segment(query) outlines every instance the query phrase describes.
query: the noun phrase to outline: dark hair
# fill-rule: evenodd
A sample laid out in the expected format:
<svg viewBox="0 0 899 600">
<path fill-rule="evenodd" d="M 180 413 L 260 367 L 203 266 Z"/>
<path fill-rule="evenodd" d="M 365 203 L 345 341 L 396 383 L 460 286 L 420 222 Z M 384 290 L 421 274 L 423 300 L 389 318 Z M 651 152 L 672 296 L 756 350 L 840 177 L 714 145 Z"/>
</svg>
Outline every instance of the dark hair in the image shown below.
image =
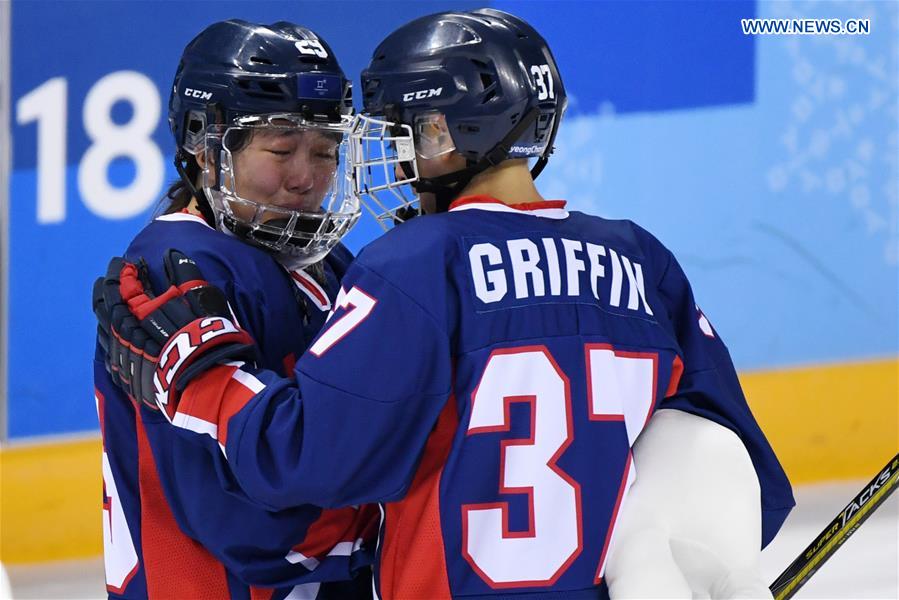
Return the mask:
<svg viewBox="0 0 899 600">
<path fill-rule="evenodd" d="M 192 191 L 188 187 L 181 177 L 171 183 L 168 189 L 160 200 L 157 210 L 153 212 L 158 215 L 176 213 L 187 207 L 190 203 L 193 197 Z M 196 181 L 200 172 L 200 168 L 194 157 L 190 157 L 186 162 L 185 169 L 187 175 L 192 181 Z"/>
<path fill-rule="evenodd" d="M 154 218 L 159 215 L 177 213 L 188 207 L 195 196 L 194 191 L 197 190 L 197 203 L 200 212 L 206 222 L 212 227 L 216 226 L 214 214 L 205 196 L 196 189 L 201 169 L 196 159 L 193 155 L 182 151 L 177 153 L 175 157 L 175 163 L 180 176 L 170 186 L 159 202 L 153 214 Z"/>
<path fill-rule="evenodd" d="M 202 171 L 194 155 L 182 149 L 175 155 L 175 163 L 180 176 L 178 180 L 174 181 L 160 200 L 157 208 L 154 212 L 154 218 L 159 215 L 177 213 L 188 207 L 195 195 L 200 212 L 206 222 L 212 227 L 216 227 L 216 219 L 207 199 L 197 186 L 199 176 Z M 236 129 L 227 131 L 224 141 L 224 145 L 236 154 L 245 148 L 251 142 L 253 135 L 250 131 Z"/>
</svg>

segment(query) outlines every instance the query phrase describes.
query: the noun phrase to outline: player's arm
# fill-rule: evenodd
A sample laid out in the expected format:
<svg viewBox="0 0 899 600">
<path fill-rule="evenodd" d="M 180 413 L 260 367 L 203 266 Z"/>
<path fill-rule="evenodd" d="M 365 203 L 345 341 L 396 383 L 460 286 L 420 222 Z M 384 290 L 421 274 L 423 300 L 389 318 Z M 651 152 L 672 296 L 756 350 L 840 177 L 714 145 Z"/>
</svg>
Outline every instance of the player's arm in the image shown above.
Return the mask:
<svg viewBox="0 0 899 600">
<path fill-rule="evenodd" d="M 120 332 L 139 330 L 159 343 L 159 353 L 130 353 L 125 358 L 151 364 L 152 399 L 173 425 L 212 437 L 222 449 L 232 473 L 248 497 L 268 509 L 279 509 L 305 503 L 334 507 L 403 496 L 430 432 L 449 395 L 449 343 L 438 323 L 400 291 L 361 266 L 353 266 L 345 279 L 348 287 L 338 300 L 336 312 L 296 368 L 297 382 L 231 359 L 239 347 L 214 342 L 218 332 L 207 333 L 210 318 L 221 324 L 222 317 L 210 317 L 191 303 L 185 313 L 186 300 L 171 289 L 157 298 L 147 289 L 129 295 L 143 299 L 153 310 L 141 310 L 139 302 L 109 303 L 117 317 L 104 316 L 123 347 L 134 345 Z M 165 316 L 175 327 L 163 338 L 150 315 Z M 121 276 L 129 285 L 139 286 L 132 273 Z M 222 324 L 222 331 L 236 330 L 232 323 Z M 116 327 L 118 321 L 132 325 Z"/>
<path fill-rule="evenodd" d="M 659 410 L 635 443 L 634 454 L 636 481 L 622 507 L 621 518 L 605 574 L 613 597 L 691 597 L 695 594 L 717 597 L 761 597 L 769 594 L 758 570 L 759 549 L 773 537 L 793 503 L 789 484 L 746 403 L 726 348 L 695 303 L 688 281 L 674 258 L 664 250 L 667 263 L 657 287 L 666 310 L 664 315 L 681 349 L 684 371 L 675 393 L 663 401 Z"/>
<path fill-rule="evenodd" d="M 185 391 L 180 409 L 184 414 L 207 409 L 222 399 L 217 431 L 231 468 L 247 495 L 269 507 L 282 507 L 302 502 L 325 506 L 341 506 L 400 498 L 406 492 L 428 437 L 450 395 L 449 343 L 446 334 L 432 317 L 402 292 L 357 262 L 347 273 L 332 316 L 295 367 L 296 381 L 276 377 L 272 373 L 243 367 L 218 367 Z M 221 382 L 230 369 L 230 377 L 223 394 L 216 394 L 213 380 Z"/>
<path fill-rule="evenodd" d="M 670 397 L 663 400 L 660 407 L 681 410 L 712 421 L 734 432 L 742 442 L 754 468 L 761 487 L 762 546 L 768 545 L 779 529 L 794 503 L 790 484 L 775 454 L 751 412 L 745 398 L 734 366 L 726 346 L 696 302 L 690 284 L 677 261 L 666 249 L 667 265 L 658 287 L 670 325 L 681 351 L 684 368 L 676 392 Z"/>
<path fill-rule="evenodd" d="M 605 573 L 611 598 L 691 598 L 695 596 L 717 598 L 760 598 L 772 597 L 758 567 L 761 542 L 761 512 L 759 482 L 744 445 L 732 431 L 710 420 L 678 410 L 660 410 L 654 414 L 636 442 L 633 450 L 636 479 L 622 507 Z"/>
</svg>

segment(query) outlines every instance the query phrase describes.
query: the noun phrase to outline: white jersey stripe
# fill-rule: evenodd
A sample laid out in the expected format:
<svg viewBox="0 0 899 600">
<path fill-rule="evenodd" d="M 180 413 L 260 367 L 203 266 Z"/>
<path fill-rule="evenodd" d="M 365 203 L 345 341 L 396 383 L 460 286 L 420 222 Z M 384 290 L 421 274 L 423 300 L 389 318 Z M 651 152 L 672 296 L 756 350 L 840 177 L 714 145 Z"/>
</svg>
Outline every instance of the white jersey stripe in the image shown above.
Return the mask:
<svg viewBox="0 0 899 600">
<path fill-rule="evenodd" d="M 311 582 L 309 583 L 301 584 L 294 587 L 291 591 L 285 598 L 285 600 L 315 600 L 318 596 L 319 589 L 322 583 L 318 582 Z"/>
<path fill-rule="evenodd" d="M 300 564 L 311 571 L 317 568 L 320 563 L 315 557 L 308 557 L 301 553 L 296 551 L 291 551 L 285 556 L 286 560 L 292 564 Z"/>
<path fill-rule="evenodd" d="M 321 311 L 329 311 L 332 306 L 331 302 L 326 292 L 314 278 L 301 269 L 297 269 L 289 272 L 294 283 Z"/>
<path fill-rule="evenodd" d="M 216 424 L 205 420 L 195 416 L 180 412 L 176 412 L 172 420 L 172 424 L 178 427 L 198 433 L 208 435 L 217 440 L 217 436 L 218 428 Z"/>
<path fill-rule="evenodd" d="M 233 372 L 232 378 L 247 388 L 255 394 L 259 393 L 267 386 L 251 374 L 239 369 L 238 369 Z"/>
</svg>

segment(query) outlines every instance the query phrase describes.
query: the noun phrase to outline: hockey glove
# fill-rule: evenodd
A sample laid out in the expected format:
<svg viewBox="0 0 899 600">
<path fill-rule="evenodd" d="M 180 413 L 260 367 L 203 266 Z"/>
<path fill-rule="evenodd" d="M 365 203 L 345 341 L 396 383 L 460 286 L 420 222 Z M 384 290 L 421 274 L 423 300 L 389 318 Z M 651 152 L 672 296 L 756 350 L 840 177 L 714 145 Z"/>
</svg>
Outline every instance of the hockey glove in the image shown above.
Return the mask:
<svg viewBox="0 0 899 600">
<path fill-rule="evenodd" d="M 197 265 L 189 258 L 177 250 L 169 250 L 164 257 L 164 266 L 169 288 L 161 295 L 155 296 L 149 281 L 145 262 L 134 264 L 118 257 L 111 259 L 106 276 L 96 279 L 93 291 L 93 308 L 98 321 L 98 339 L 106 355 L 106 366 L 114 382 L 131 397 L 163 412 L 171 422 L 175 414 L 179 396 L 190 380 L 219 363 L 231 360 L 254 360 L 253 340 L 247 332 L 234 325 L 224 293 L 205 281 Z"/>
</svg>

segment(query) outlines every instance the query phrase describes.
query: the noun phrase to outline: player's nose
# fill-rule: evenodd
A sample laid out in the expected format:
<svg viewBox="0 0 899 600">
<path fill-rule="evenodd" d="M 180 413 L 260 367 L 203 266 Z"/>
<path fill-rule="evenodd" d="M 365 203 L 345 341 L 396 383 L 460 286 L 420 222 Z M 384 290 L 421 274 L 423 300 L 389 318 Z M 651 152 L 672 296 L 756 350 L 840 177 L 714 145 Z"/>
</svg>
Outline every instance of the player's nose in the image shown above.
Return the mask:
<svg viewBox="0 0 899 600">
<path fill-rule="evenodd" d="M 285 188 L 292 193 L 299 194 L 303 194 L 307 193 L 313 188 L 315 176 L 314 171 L 309 160 L 304 157 L 296 157 L 291 162 L 288 173 L 285 180 Z"/>
</svg>

